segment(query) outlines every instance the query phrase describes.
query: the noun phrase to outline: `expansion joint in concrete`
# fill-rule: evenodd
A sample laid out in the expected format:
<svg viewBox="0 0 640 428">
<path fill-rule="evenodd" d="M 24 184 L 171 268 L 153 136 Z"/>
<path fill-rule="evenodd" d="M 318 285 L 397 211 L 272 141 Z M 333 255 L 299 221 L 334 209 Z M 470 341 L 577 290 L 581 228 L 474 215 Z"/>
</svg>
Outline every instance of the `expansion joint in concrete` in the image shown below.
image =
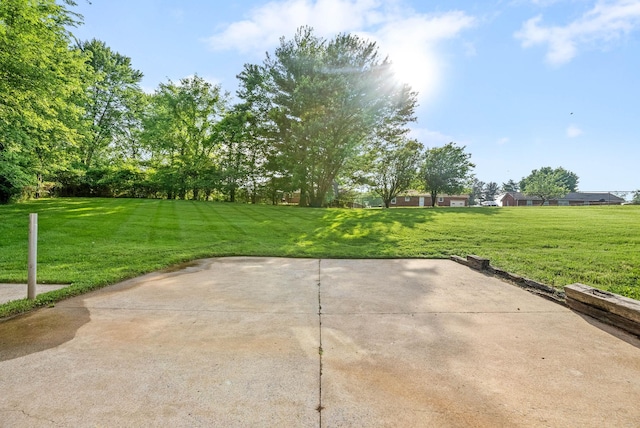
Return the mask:
<svg viewBox="0 0 640 428">
<path fill-rule="evenodd" d="M 319 389 L 318 394 L 319 403 L 316 409 L 318 411 L 319 419 L 319 426 L 322 427 L 322 412 L 324 408 L 322 400 L 322 386 L 323 364 L 323 355 L 322 332 L 322 312 L 321 289 L 321 258 L 318 261 L 318 276 L 317 280 L 318 294 L 318 315 L 319 337 L 319 346 L 318 350 L 319 360 Z"/>
</svg>

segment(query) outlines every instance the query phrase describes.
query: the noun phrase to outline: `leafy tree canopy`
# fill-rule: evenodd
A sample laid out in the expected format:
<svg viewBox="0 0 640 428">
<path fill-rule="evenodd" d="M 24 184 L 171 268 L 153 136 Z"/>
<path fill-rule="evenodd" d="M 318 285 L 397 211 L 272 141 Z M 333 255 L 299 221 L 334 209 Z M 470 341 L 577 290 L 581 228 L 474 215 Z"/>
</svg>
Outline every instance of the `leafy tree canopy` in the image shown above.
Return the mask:
<svg viewBox="0 0 640 428">
<path fill-rule="evenodd" d="M 570 188 L 566 186 L 564 180 L 564 170 L 559 171 L 548 168 L 543 168 L 540 170 L 535 170 L 527 177 L 521 181 L 521 187 L 523 183 L 522 191 L 527 195 L 536 196 L 542 199 L 542 205 L 546 201 L 558 198 L 563 196 L 570 192 Z"/>
<path fill-rule="evenodd" d="M 85 111 L 84 115 L 86 131 L 80 147 L 80 161 L 87 168 L 91 167 L 95 160 L 96 156 L 105 155 L 104 151 L 119 140 L 128 138 L 132 129 L 139 127 L 139 108 L 143 94 L 140 88 L 139 84 L 143 76 L 141 72 L 132 67 L 130 58 L 113 51 L 102 41 L 94 39 L 90 41 L 79 43 L 79 47 L 84 54 L 91 71 L 82 105 Z"/>
<path fill-rule="evenodd" d="M 484 188 L 484 196 L 485 200 L 491 201 L 495 200 L 497 195 L 500 191 L 501 190 L 499 185 L 495 182 L 487 182 Z"/>
<path fill-rule="evenodd" d="M 255 108 L 255 114 L 262 116 L 263 134 L 271 146 L 269 164 L 278 170 L 277 175 L 289 178 L 293 186 L 301 190 L 300 205 L 324 206 L 327 193 L 350 159 L 357 155 L 364 142 L 373 139 L 388 139 L 402 135 L 409 130 L 404 126 L 413 119 L 417 96 L 406 84 L 402 84 L 395 79 L 388 60 L 380 58 L 376 44 L 348 34 L 341 34 L 328 41 L 315 35 L 310 27 L 301 27 L 291 41 L 283 38 L 272 56 L 268 54 L 262 66 L 247 65 L 239 76 L 241 84 L 239 95 Z"/>
<path fill-rule="evenodd" d="M 427 150 L 422 171 L 422 175 L 426 190 L 430 192 L 431 196 L 432 206 L 435 206 L 438 194 L 457 194 L 463 191 L 468 185 L 471 178 L 472 169 L 476 167 L 470 160 L 471 155 L 464 151 L 465 147 L 460 147 L 451 142 L 444 146 L 430 149 Z"/>
<path fill-rule="evenodd" d="M 402 192 L 408 190 L 418 174 L 419 164 L 422 154 L 423 146 L 415 140 L 403 139 L 375 146 L 372 151 L 374 157 L 368 177 L 368 181 L 372 190 L 382 198 L 385 207 L 388 209 L 392 199 Z"/>
<path fill-rule="evenodd" d="M 471 181 L 469 189 L 469 205 L 476 205 L 484 201 L 484 191 L 486 183 L 474 177 Z"/>
<path fill-rule="evenodd" d="M 83 91 L 83 78 L 86 74 L 86 66 L 80 52 L 76 49 L 70 49 L 71 36 L 66 27 L 76 25 L 78 17 L 67 9 L 73 2 L 68 0 L 58 3 L 54 0 L 1 0 L 0 5 L 0 203 L 6 203 L 12 195 L 18 194 L 25 185 L 40 185 L 45 174 L 68 163 L 66 153 L 78 140 L 78 122 L 81 110 L 74 101 Z"/>
<path fill-rule="evenodd" d="M 537 170 L 533 170 L 529 176 L 525 177 L 520 181 L 519 186 L 521 190 L 526 193 L 524 189 L 532 178 L 539 174 L 548 177 L 554 176 L 558 186 L 565 188 L 567 192 L 576 192 L 578 188 L 578 183 L 579 179 L 576 174 L 561 167 L 556 168 L 554 169 L 550 167 L 544 167 Z"/>
<path fill-rule="evenodd" d="M 181 79 L 177 84 L 171 81 L 161 85 L 151 98 L 151 102 L 143 120 L 144 128 L 142 139 L 151 156 L 151 164 L 157 172 L 155 176 L 158 189 L 170 199 L 176 197 L 186 199 L 189 193 L 193 199 L 198 199 L 200 192 L 210 193 L 218 180 L 217 167 L 217 156 L 220 145 L 220 121 L 226 112 L 228 103 L 227 98 L 218 85 L 214 85 L 196 75 L 193 77 Z"/>
</svg>

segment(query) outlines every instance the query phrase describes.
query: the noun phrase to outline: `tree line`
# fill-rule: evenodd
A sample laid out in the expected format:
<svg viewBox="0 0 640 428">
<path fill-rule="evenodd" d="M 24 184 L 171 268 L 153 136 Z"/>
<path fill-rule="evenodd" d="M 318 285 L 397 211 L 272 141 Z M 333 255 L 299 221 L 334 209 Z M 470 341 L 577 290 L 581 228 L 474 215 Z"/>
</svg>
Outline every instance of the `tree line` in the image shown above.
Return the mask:
<svg viewBox="0 0 640 428">
<path fill-rule="evenodd" d="M 518 182 L 511 179 L 499 186 L 496 182 L 490 182 L 486 183 L 474 177 L 471 181 L 470 192 L 470 204 L 472 205 L 486 201 L 494 201 L 499 194 L 510 192 L 521 192 L 529 196 L 535 196 L 541 198 L 542 202 L 564 196 L 569 193 L 578 191 L 578 187 L 579 177 L 573 172 L 569 171 L 562 167 L 555 168 L 549 167 L 543 167 L 539 169 L 534 169 L 528 176 L 524 177 Z"/>
<path fill-rule="evenodd" d="M 237 76 L 239 84 L 235 100 L 224 89 L 197 76 L 161 83 L 151 95 L 141 91 L 142 72 L 134 68 L 130 58 L 113 50 L 100 40 L 78 41 L 71 31 L 83 21 L 73 10 L 73 0 L 2 0 L 0 8 L 0 204 L 19 197 L 66 196 L 141 197 L 278 203 L 286 192 L 299 194 L 299 205 L 316 207 L 344 203 L 356 189 L 368 189 L 388 207 L 392 199 L 409 189 L 425 189 L 434 205 L 438 194 L 469 192 L 473 201 L 492 200 L 500 189 L 496 183 L 483 183 L 473 177 L 474 166 L 465 148 L 452 143 L 430 149 L 408 136 L 410 123 L 414 122 L 418 95 L 406 84 L 395 78 L 390 58 L 381 57 L 376 44 L 351 34 L 340 34 L 328 40 L 314 34 L 312 27 L 300 27 L 292 39 L 281 38 L 279 46 L 259 64 L 246 64 Z M 503 191 L 518 189 L 544 198 L 577 189 L 577 175 L 562 169 L 541 168 L 516 184 L 513 180 L 503 185 Z"/>
<path fill-rule="evenodd" d="M 399 193 L 420 181 L 433 192 L 462 190 L 473 166 L 463 148 L 454 145 L 428 150 L 407 136 L 417 103 L 417 93 L 394 77 L 390 60 L 380 56 L 376 44 L 351 34 L 340 34 L 331 39 L 318 38 L 310 27 L 301 27 L 290 41 L 282 38 L 278 47 L 259 64 L 246 64 L 238 76 L 237 102 L 232 104 L 230 95 L 197 75 L 160 84 L 153 94 L 145 94 L 140 87 L 143 74 L 132 66 L 131 59 L 113 50 L 100 40 L 78 41 L 71 30 L 81 23 L 81 17 L 73 12 L 73 0 L 3 0 L 0 9 L 0 203 L 22 196 L 109 196 L 262 201 L 278 202 L 284 192 L 299 192 L 301 205 L 322 206 L 341 199 L 353 188 L 369 187 L 387 203 Z M 451 155 L 451 161 L 461 162 L 453 172 L 432 159 Z M 434 170 L 449 176 L 434 177 Z"/>
</svg>

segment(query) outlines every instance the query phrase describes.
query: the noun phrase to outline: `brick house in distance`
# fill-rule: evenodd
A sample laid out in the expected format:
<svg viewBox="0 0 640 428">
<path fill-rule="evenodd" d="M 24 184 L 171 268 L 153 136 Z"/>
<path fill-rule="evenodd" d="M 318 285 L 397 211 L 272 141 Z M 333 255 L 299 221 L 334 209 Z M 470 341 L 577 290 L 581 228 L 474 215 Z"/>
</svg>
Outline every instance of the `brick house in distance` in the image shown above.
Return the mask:
<svg viewBox="0 0 640 428">
<path fill-rule="evenodd" d="M 391 200 L 390 207 L 432 207 L 431 194 L 423 194 L 416 192 L 409 191 L 407 194 L 398 196 Z M 438 195 L 436 203 L 437 206 L 448 207 L 462 207 L 469 206 L 469 195 Z"/>
<path fill-rule="evenodd" d="M 577 206 L 600 205 L 621 205 L 625 200 L 609 192 L 572 192 L 561 198 L 545 201 L 543 205 L 556 206 Z M 526 195 L 520 192 L 508 192 L 497 199 L 501 206 L 539 206 L 543 204 L 542 199 L 536 196 L 532 196 Z"/>
</svg>

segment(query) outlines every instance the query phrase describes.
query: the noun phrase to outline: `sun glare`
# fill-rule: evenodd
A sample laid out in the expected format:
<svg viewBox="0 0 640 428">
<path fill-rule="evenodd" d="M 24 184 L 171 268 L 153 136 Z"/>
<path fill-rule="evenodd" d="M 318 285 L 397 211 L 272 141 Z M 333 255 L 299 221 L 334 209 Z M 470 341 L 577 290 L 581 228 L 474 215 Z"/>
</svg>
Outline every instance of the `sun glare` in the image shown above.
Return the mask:
<svg viewBox="0 0 640 428">
<path fill-rule="evenodd" d="M 415 49 L 403 49 L 396 50 L 390 54 L 394 72 L 398 81 L 410 85 L 413 90 L 419 93 L 419 98 L 429 98 L 435 91 L 438 78 L 438 69 L 437 62 L 434 57 L 427 52 L 422 52 Z"/>
</svg>

